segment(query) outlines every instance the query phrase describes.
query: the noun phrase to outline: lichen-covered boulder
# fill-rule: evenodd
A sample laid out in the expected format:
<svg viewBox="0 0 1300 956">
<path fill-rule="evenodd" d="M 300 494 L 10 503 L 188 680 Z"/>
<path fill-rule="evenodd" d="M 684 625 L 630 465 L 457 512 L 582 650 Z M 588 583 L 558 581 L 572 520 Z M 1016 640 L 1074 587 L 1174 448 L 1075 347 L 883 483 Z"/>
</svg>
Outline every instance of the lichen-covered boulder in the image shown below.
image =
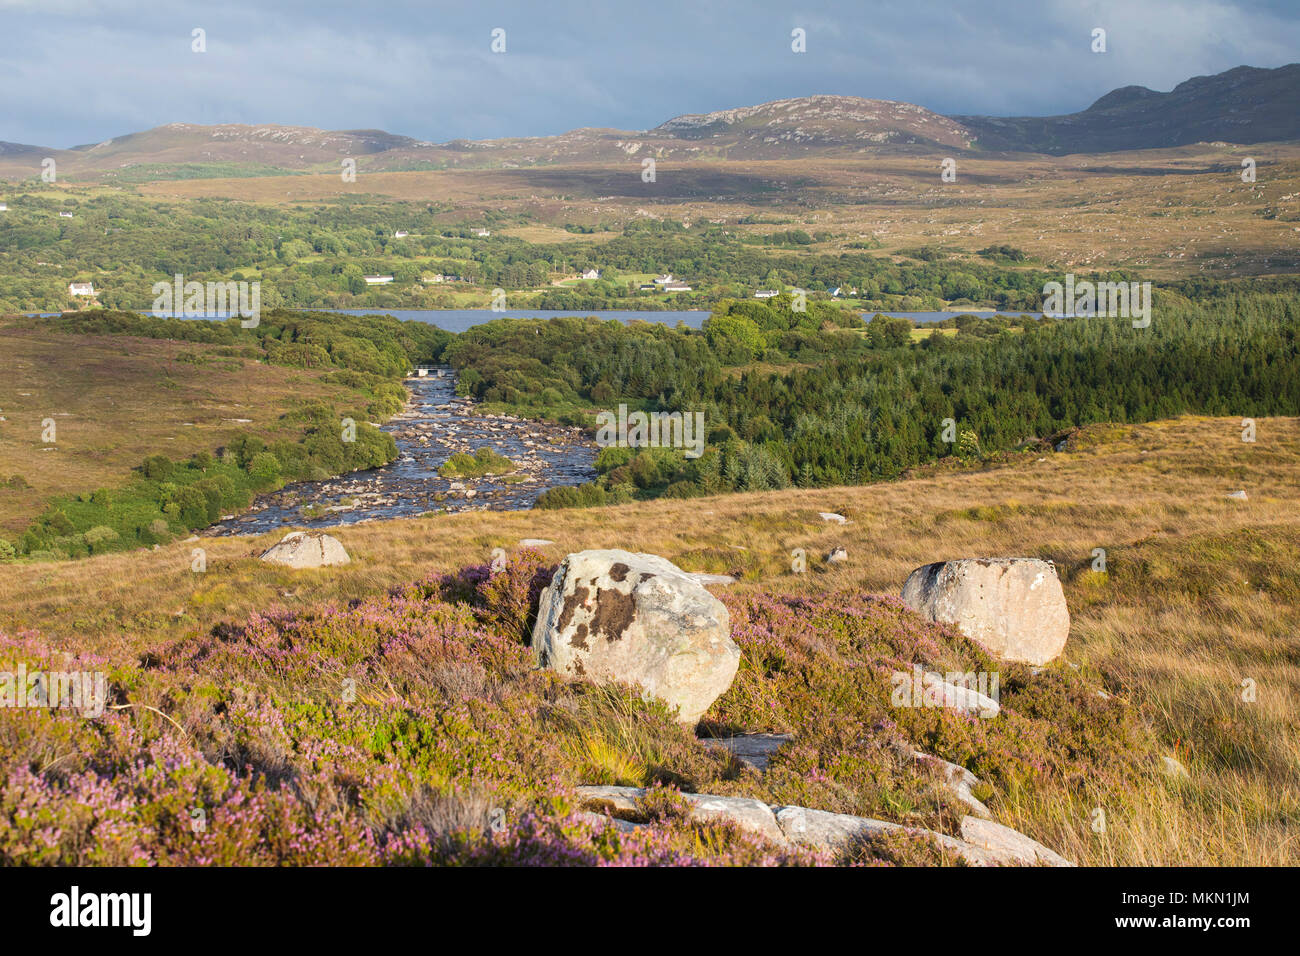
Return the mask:
<svg viewBox="0 0 1300 956">
<path fill-rule="evenodd" d="M 350 557 L 341 543 L 332 536 L 317 531 L 309 532 L 293 532 L 259 556 L 262 561 L 281 564 L 293 568 L 311 568 L 350 563 Z"/>
<path fill-rule="evenodd" d="M 661 557 L 618 550 L 590 550 L 567 555 L 542 595 L 531 644 L 539 664 L 563 674 L 601 682 L 633 683 L 678 711 L 681 721 L 694 725 L 716 698 L 728 689 L 739 665 L 740 651 L 731 639 L 728 609 L 689 574 Z"/>
<path fill-rule="evenodd" d="M 955 624 L 961 632 L 1004 661 L 1043 665 L 1058 656 L 1064 647 L 1069 633 L 1069 616 L 1062 587 L 1052 562 L 1030 558 L 970 558 L 932 564 L 913 570 L 902 589 L 902 601 L 932 621 Z"/>
</svg>

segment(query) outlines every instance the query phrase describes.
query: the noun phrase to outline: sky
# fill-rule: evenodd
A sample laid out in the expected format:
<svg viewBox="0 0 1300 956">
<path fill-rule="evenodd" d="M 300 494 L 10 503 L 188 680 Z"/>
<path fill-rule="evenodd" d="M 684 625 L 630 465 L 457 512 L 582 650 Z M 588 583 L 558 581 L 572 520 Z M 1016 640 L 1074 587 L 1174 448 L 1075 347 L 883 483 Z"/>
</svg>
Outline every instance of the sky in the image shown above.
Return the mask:
<svg viewBox="0 0 1300 956">
<path fill-rule="evenodd" d="M 431 141 L 559 134 L 578 127 L 651 128 L 674 116 L 822 93 L 906 101 L 946 114 L 1047 115 L 1081 110 L 1112 88 L 1136 84 L 1163 91 L 1188 78 L 1240 66 L 1275 67 L 1300 60 L 1300 0 L 1017 0 L 800 2 L 796 0 L 565 0 L 339 3 L 322 0 L 179 0 L 169 3 L 117 0 L 0 0 L 0 141 L 66 148 L 174 122 L 278 124 L 340 129 L 380 129 Z M 1093 30 L 1106 30 L 1106 53 L 1093 53 Z M 504 30 L 504 52 L 492 52 L 493 30 Z M 795 29 L 804 31 L 806 52 L 792 51 Z M 194 52 L 194 30 L 204 30 L 206 52 Z"/>
</svg>

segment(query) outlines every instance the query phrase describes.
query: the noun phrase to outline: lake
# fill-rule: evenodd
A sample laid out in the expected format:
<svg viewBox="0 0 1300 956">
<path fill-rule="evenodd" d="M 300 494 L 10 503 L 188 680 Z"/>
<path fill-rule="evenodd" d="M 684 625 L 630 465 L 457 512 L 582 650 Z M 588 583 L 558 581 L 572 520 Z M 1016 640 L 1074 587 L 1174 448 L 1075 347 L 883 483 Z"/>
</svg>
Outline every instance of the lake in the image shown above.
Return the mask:
<svg viewBox="0 0 1300 956">
<path fill-rule="evenodd" d="M 423 310 L 371 308 L 367 309 L 318 309 L 289 311 L 307 311 L 354 316 L 387 315 L 401 320 L 418 321 L 455 333 L 501 318 L 549 319 L 559 317 L 592 317 L 618 320 L 626 323 L 636 320 L 674 326 L 681 322 L 694 329 L 699 329 L 710 313 L 702 310 L 682 311 L 594 310 L 539 310 L 513 309 L 501 312 L 484 309 Z M 200 316 L 183 316 L 198 320 L 224 320 L 233 313 L 211 313 Z M 144 314 L 167 317 L 168 313 L 139 310 Z"/>
<path fill-rule="evenodd" d="M 321 309 L 289 311 L 311 311 L 353 316 L 388 315 L 401 320 L 420 321 L 456 334 L 498 318 L 518 318 L 547 319 L 564 316 L 616 319 L 625 323 L 636 320 L 675 326 L 680 322 L 698 330 L 710 313 L 703 310 L 680 311 L 598 310 L 510 310 L 498 313 L 488 309 L 426 310 L 372 308 L 368 309 Z M 999 315 L 1019 316 L 1025 314 L 1041 319 L 1042 312 L 1013 312 L 999 313 L 992 310 L 964 310 L 927 312 L 881 311 L 884 315 L 906 319 L 923 324 L 969 314 L 984 317 Z M 199 320 L 222 320 L 230 317 L 230 313 L 213 313 L 200 316 L 183 316 Z M 27 313 L 32 316 L 58 318 L 62 313 Z M 876 311 L 860 312 L 864 320 L 869 321 Z M 148 310 L 138 310 L 143 314 L 166 317 L 166 313 L 155 313 Z"/>
<path fill-rule="evenodd" d="M 421 310 L 372 308 L 368 309 L 327 309 L 305 310 L 353 316 L 388 315 L 398 319 L 423 322 L 451 332 L 457 333 L 499 318 L 549 319 L 559 317 L 592 317 L 618 320 L 623 322 L 642 321 L 675 326 L 680 323 L 697 330 L 710 313 L 702 310 L 678 311 L 604 310 L 539 310 L 513 309 L 502 312 L 483 309 Z M 1000 314 L 990 310 L 965 310 L 960 311 L 918 312 L 884 311 L 880 314 L 908 319 L 920 323 L 931 323 L 966 314 L 989 316 Z M 197 318 L 224 319 L 228 314 L 213 314 Z M 860 313 L 868 321 L 876 311 Z M 1004 314 L 1019 315 L 1023 313 L 1015 312 Z"/>
</svg>

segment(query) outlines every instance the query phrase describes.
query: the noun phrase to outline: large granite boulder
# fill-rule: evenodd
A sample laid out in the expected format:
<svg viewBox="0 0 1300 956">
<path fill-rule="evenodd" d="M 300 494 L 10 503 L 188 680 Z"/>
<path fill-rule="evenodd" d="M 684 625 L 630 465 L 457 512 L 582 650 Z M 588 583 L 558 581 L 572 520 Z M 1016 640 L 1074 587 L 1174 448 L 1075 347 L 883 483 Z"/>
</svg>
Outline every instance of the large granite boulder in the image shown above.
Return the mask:
<svg viewBox="0 0 1300 956">
<path fill-rule="evenodd" d="M 350 563 L 350 557 L 340 542 L 330 535 L 314 531 L 310 532 L 293 532 L 259 556 L 262 561 L 280 564 L 293 568 L 311 568 Z"/>
<path fill-rule="evenodd" d="M 912 609 L 933 621 L 956 625 L 962 632 L 1001 660 L 1039 665 L 1049 662 L 1061 653 L 1069 633 L 1069 617 L 1062 587 L 1052 562 L 1028 558 L 974 558 L 935 563 L 913 570 L 902 589 L 902 600 Z"/>
<path fill-rule="evenodd" d="M 693 577 L 662 557 L 616 550 L 590 550 L 567 555 L 541 598 L 531 644 L 539 664 L 566 675 L 598 681 L 633 683 L 676 710 L 684 723 L 694 724 L 733 681 L 741 654 L 731 637 L 727 608 Z"/>
</svg>

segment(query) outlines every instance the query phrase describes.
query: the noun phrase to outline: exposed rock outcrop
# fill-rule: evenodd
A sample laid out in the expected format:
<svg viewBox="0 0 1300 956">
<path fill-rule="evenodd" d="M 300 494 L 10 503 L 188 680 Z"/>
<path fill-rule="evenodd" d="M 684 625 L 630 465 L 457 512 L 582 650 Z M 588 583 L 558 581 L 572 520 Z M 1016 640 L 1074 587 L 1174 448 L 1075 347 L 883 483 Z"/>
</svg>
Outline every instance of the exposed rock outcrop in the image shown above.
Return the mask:
<svg viewBox="0 0 1300 956">
<path fill-rule="evenodd" d="M 777 844 L 801 844 L 818 850 L 835 851 L 847 849 L 857 842 L 880 836 L 905 833 L 926 837 L 940 847 L 960 856 L 973 866 L 1024 865 L 1073 866 L 1071 862 L 1019 832 L 988 820 L 966 815 L 961 822 L 961 838 L 922 828 L 906 827 L 897 823 L 794 806 L 772 806 L 751 798 L 680 793 L 696 821 L 725 820 Z M 648 792 L 645 788 L 616 786 L 579 786 L 576 791 L 582 806 L 627 815 L 639 814 L 642 800 Z"/>
</svg>

